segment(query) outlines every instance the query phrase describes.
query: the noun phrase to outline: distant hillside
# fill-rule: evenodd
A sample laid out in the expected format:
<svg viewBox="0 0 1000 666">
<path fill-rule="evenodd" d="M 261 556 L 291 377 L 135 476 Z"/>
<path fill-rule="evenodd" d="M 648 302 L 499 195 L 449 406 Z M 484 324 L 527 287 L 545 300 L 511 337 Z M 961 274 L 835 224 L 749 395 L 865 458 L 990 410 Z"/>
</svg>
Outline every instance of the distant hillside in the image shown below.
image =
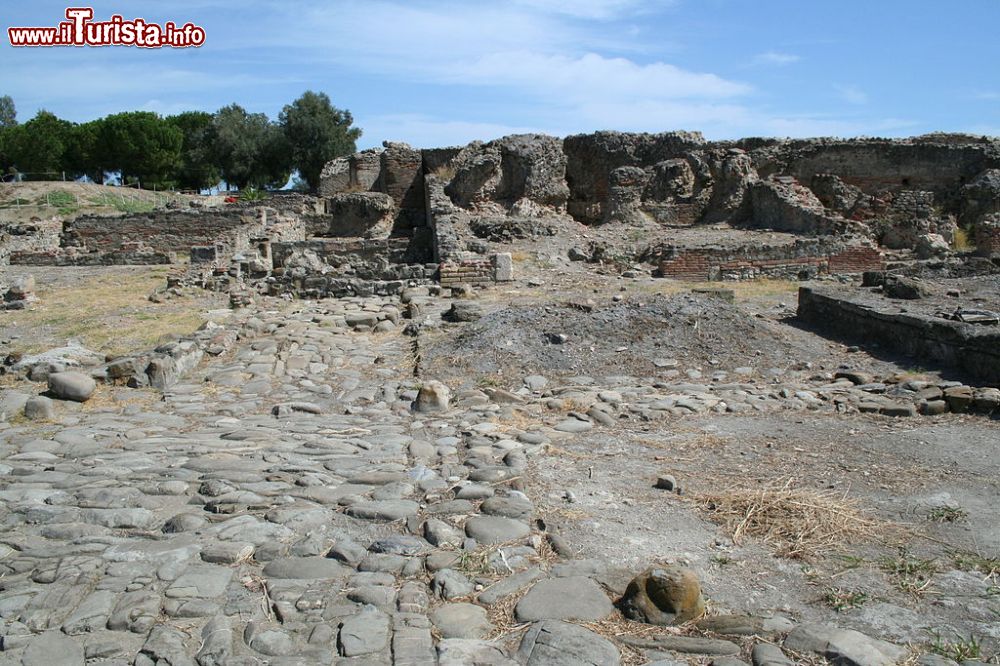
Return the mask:
<svg viewBox="0 0 1000 666">
<path fill-rule="evenodd" d="M 0 224 L 17 224 L 30 222 L 34 219 L 48 220 L 57 217 L 61 219 L 71 218 L 81 214 L 113 215 L 131 212 L 146 212 L 172 205 L 187 207 L 194 199 L 206 206 L 222 205 L 224 197 L 220 196 L 188 195 L 74 182 L 23 182 L 0 184 Z"/>
</svg>

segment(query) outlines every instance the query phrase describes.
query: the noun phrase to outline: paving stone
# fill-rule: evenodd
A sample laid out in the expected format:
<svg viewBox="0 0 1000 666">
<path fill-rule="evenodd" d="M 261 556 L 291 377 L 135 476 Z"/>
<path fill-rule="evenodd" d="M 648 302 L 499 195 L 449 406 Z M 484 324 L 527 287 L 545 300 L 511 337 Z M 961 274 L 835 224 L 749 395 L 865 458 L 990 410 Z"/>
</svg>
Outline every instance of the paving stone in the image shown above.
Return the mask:
<svg viewBox="0 0 1000 666">
<path fill-rule="evenodd" d="M 515 613 L 519 621 L 526 622 L 548 619 L 587 621 L 595 621 L 605 618 L 613 612 L 614 608 L 611 601 L 599 585 L 592 578 L 578 577 L 567 577 L 543 580 L 535 584 L 516 606 Z"/>
<path fill-rule="evenodd" d="M 373 653 L 383 650 L 389 644 L 390 628 L 390 621 L 389 616 L 373 607 L 366 607 L 362 612 L 348 618 L 342 622 L 338 635 L 338 651 L 342 656 L 349 657 Z"/>
<path fill-rule="evenodd" d="M 164 594 L 169 598 L 190 598 L 209 599 L 221 596 L 225 591 L 233 575 L 233 570 L 225 567 L 204 564 L 202 565 L 194 565 L 189 568 L 167 588 Z"/>
<path fill-rule="evenodd" d="M 754 666 L 794 666 L 794 662 L 784 655 L 782 651 L 778 646 L 768 643 L 757 643 L 752 650 L 752 662 Z"/>
<path fill-rule="evenodd" d="M 488 587 L 478 595 L 477 601 L 488 606 L 492 605 L 521 590 L 545 576 L 545 572 L 538 567 L 534 567 L 525 571 L 508 576 L 499 580 Z"/>
<path fill-rule="evenodd" d="M 141 666 L 161 664 L 169 664 L 173 666 L 195 666 L 196 662 L 190 657 L 184 641 L 186 635 L 177 629 L 163 625 L 157 625 L 152 629 L 135 661 L 135 666 Z"/>
<path fill-rule="evenodd" d="M 322 557 L 289 557 L 274 560 L 268 563 L 263 570 L 264 576 L 279 579 L 299 579 L 326 580 L 347 578 L 354 571 L 333 559 Z"/>
<path fill-rule="evenodd" d="M 56 416 L 56 407 L 54 401 L 47 397 L 43 396 L 35 396 L 28 399 L 25 403 L 23 412 L 25 417 L 30 420 L 53 420 Z"/>
<path fill-rule="evenodd" d="M 534 623 L 523 636 L 517 655 L 518 662 L 527 666 L 618 666 L 621 660 L 618 649 L 609 641 L 593 632 L 576 625 L 553 620 Z"/>
<path fill-rule="evenodd" d="M 534 505 L 527 497 L 519 496 L 495 496 L 484 500 L 480 507 L 480 511 L 485 515 L 499 516 L 518 519 L 526 519 L 530 517 L 534 510 Z"/>
<path fill-rule="evenodd" d="M 487 617 L 485 609 L 474 604 L 466 603 L 450 603 L 439 607 L 434 611 L 431 617 L 433 623 L 444 638 L 484 638 L 489 635 L 493 628 Z"/>
<path fill-rule="evenodd" d="M 419 505 L 415 502 L 407 500 L 387 500 L 381 501 L 361 502 L 350 506 L 346 512 L 349 516 L 364 519 L 393 521 L 416 515 L 419 510 Z"/>
<path fill-rule="evenodd" d="M 450 600 L 468 596 L 474 591 L 474 587 L 470 581 L 464 576 L 458 572 L 450 569 L 442 569 L 435 574 L 431 582 L 431 588 L 435 595 L 445 600 Z"/>
<path fill-rule="evenodd" d="M 472 664 L 487 666 L 516 666 L 517 662 L 508 657 L 502 647 L 491 642 L 482 640 L 466 639 L 453 639 L 443 639 L 437 645 L 439 666 L 465 666 Z"/>
<path fill-rule="evenodd" d="M 97 590 L 88 596 L 68 617 L 62 625 L 62 631 L 69 636 L 91 633 L 103 628 L 107 623 L 115 604 L 116 599 L 114 593 L 108 590 Z"/>
<path fill-rule="evenodd" d="M 201 632 L 202 645 L 196 656 L 199 666 L 226 666 L 232 654 L 232 627 L 230 619 L 222 614 L 207 622 Z"/>
<path fill-rule="evenodd" d="M 497 516 L 476 516 L 466 521 L 465 530 L 467 535 L 482 544 L 493 544 L 507 542 L 526 537 L 530 532 L 530 527 L 526 522 Z"/>
<path fill-rule="evenodd" d="M 818 654 L 830 660 L 850 666 L 887 666 L 901 660 L 906 652 L 904 648 L 873 638 L 856 631 L 823 624 L 805 624 L 797 627 L 785 638 L 784 647 L 793 651 Z"/>
<path fill-rule="evenodd" d="M 25 666 L 80 666 L 84 664 L 85 656 L 82 642 L 65 635 L 58 631 L 46 631 L 32 638 L 22 654 L 21 663 Z"/>
</svg>

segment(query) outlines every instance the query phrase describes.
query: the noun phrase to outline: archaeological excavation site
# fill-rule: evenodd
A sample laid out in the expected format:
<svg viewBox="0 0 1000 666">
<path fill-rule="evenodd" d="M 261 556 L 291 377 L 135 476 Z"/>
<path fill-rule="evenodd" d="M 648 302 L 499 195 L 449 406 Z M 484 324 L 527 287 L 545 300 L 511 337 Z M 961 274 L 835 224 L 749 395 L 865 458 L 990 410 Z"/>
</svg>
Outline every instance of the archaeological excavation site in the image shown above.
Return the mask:
<svg viewBox="0 0 1000 666">
<path fill-rule="evenodd" d="M 935 133 L 911 138 L 705 140 L 699 132 L 522 134 L 450 148 L 420 149 L 394 142 L 327 162 L 315 193 L 272 192 L 258 200 L 131 190 L 77 182 L 0 183 L 0 663 L 33 666 L 475 665 L 492 666 L 745 665 L 947 666 L 998 663 L 1000 623 L 1000 139 Z"/>
</svg>

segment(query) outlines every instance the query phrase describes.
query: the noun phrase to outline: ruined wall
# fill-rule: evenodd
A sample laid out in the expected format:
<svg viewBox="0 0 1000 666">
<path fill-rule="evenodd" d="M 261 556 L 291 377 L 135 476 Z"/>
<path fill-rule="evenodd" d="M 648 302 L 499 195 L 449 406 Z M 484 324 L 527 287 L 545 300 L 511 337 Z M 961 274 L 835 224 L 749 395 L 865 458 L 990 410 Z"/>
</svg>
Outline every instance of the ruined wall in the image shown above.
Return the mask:
<svg viewBox="0 0 1000 666">
<path fill-rule="evenodd" d="M 351 155 L 334 159 L 325 165 L 320 176 L 320 184 L 317 189 L 320 196 L 326 197 L 345 192 L 360 192 L 376 190 L 381 170 L 381 149 L 369 149 Z"/>
<path fill-rule="evenodd" d="M 274 268 L 269 285 L 269 293 L 276 295 L 286 293 L 305 298 L 339 297 L 351 295 L 390 295 L 398 293 L 410 282 L 426 283 L 433 280 L 438 270 L 437 264 L 421 262 L 424 257 L 415 256 L 409 239 L 392 238 L 377 240 L 363 240 L 317 239 L 288 243 L 279 242 L 270 245 Z"/>
<path fill-rule="evenodd" d="M 402 143 L 387 142 L 381 156 L 380 168 L 381 172 L 378 190 L 390 196 L 398 210 L 393 233 L 397 235 L 405 234 L 415 227 L 422 225 L 425 219 L 423 169 L 423 159 L 420 151 Z"/>
<path fill-rule="evenodd" d="M 1000 213 L 985 218 L 976 225 L 975 230 L 975 242 L 977 254 L 986 257 L 1000 257 Z"/>
<path fill-rule="evenodd" d="M 312 236 L 388 238 L 392 232 L 396 217 L 397 209 L 391 197 L 387 194 L 375 192 L 339 193 L 326 199 L 325 215 L 310 219 L 309 230 Z"/>
<path fill-rule="evenodd" d="M 869 244 L 820 239 L 803 239 L 791 244 L 769 246 L 759 243 L 748 244 L 737 247 L 707 247 L 697 248 L 669 247 L 664 250 L 659 262 L 659 274 L 663 277 L 691 280 L 736 280 L 766 277 L 794 279 L 807 279 L 823 274 L 855 274 L 885 268 L 884 255 Z"/>
<path fill-rule="evenodd" d="M 771 179 L 755 183 L 750 188 L 750 196 L 752 204 L 752 212 L 750 218 L 750 226 L 810 235 L 825 234 L 847 231 L 848 222 L 840 216 L 830 214 L 810 190 L 800 185 L 792 177 L 776 177 Z"/>
<path fill-rule="evenodd" d="M 525 216 L 541 216 L 564 212 L 569 191 L 565 181 L 566 159 L 560 140 L 546 135 L 529 134 L 508 136 L 488 143 L 474 142 L 465 147 L 447 165 L 454 172 L 445 190 L 453 202 L 460 207 L 477 211 L 498 214 L 508 213 Z"/>
<path fill-rule="evenodd" d="M 798 318 L 826 332 L 831 333 L 849 340 L 876 341 L 895 351 L 962 369 L 970 375 L 993 386 L 1000 385 L 1000 331 L 995 327 L 986 327 L 918 314 L 884 312 L 873 309 L 868 305 L 852 302 L 849 297 L 810 287 L 800 287 L 799 295 Z"/>
<path fill-rule="evenodd" d="M 951 194 L 973 179 L 986 168 L 997 165 L 998 154 L 990 144 L 957 144 L 912 140 L 811 140 L 789 141 L 754 152 L 755 164 L 763 177 L 777 172 L 792 175 L 807 183 L 815 173 L 836 173 L 844 182 L 871 193 L 886 189 L 917 189 L 931 191 L 941 195 Z"/>
<path fill-rule="evenodd" d="M 115 217 L 81 216 L 65 222 L 62 237 L 62 246 L 79 248 L 84 251 L 114 252 L 129 244 L 140 244 L 160 252 L 173 252 L 186 254 L 192 245 L 207 245 L 221 242 L 235 247 L 257 231 L 261 221 L 258 212 L 213 210 L 203 212 L 181 211 L 164 211 Z"/>
<path fill-rule="evenodd" d="M 577 220 L 586 224 L 595 224 L 605 220 L 606 216 L 605 208 L 611 192 L 611 175 L 614 170 L 623 167 L 650 167 L 666 161 L 683 157 L 686 153 L 706 147 L 706 143 L 699 132 L 673 132 L 658 134 L 638 134 L 615 132 L 597 132 L 566 137 L 563 141 L 563 151 L 566 156 L 566 180 L 569 190 L 567 212 Z"/>
</svg>

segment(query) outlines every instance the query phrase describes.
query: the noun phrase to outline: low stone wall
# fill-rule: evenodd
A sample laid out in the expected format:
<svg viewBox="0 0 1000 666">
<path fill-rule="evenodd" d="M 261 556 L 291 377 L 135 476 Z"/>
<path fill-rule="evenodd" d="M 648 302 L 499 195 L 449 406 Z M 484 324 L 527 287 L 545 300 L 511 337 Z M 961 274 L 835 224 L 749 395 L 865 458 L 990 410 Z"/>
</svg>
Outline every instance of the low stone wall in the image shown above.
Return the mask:
<svg viewBox="0 0 1000 666">
<path fill-rule="evenodd" d="M 290 294 L 297 297 L 310 298 L 381 295 L 397 294 L 410 282 L 431 283 L 439 270 L 437 264 L 421 262 L 423 250 L 415 251 L 411 239 L 394 239 L 372 240 L 311 239 L 292 243 L 277 242 L 270 245 L 274 268 L 267 291 L 272 295 Z"/>
<path fill-rule="evenodd" d="M 360 276 L 371 275 L 373 279 L 380 279 L 397 266 L 424 265 L 426 257 L 422 248 L 415 248 L 412 239 L 401 238 L 381 239 L 376 240 L 315 238 L 310 240 L 290 242 L 275 242 L 271 244 L 271 254 L 275 268 L 285 267 L 291 257 L 295 254 L 310 252 L 323 263 L 333 268 L 350 267 L 352 271 Z"/>
<path fill-rule="evenodd" d="M 799 291 L 798 318 L 825 332 L 852 340 L 875 341 L 897 352 L 959 369 L 973 377 L 992 386 L 1000 386 L 1000 329 L 953 321 L 921 314 L 884 312 L 841 295 L 811 287 L 801 287 Z"/>
<path fill-rule="evenodd" d="M 477 259 L 451 263 L 441 264 L 439 271 L 439 280 L 442 287 L 452 287 L 463 284 L 474 286 L 489 286 L 495 282 L 493 263 L 487 259 Z"/>
<path fill-rule="evenodd" d="M 190 247 L 196 245 L 211 245 L 257 225 L 259 218 L 255 212 L 238 210 L 231 211 L 221 210 L 209 212 L 179 211 L 161 211 L 145 214 L 135 214 L 117 217 L 82 216 L 65 222 L 62 237 L 62 247 L 76 247 L 90 251 L 113 252 L 130 243 L 142 243 L 157 251 L 187 253 Z"/>
<path fill-rule="evenodd" d="M 756 244 L 735 247 L 667 248 L 659 263 L 659 274 L 663 277 L 692 280 L 734 280 L 767 277 L 806 279 L 822 274 L 852 274 L 885 269 L 885 261 L 881 251 L 868 245 L 849 245 L 843 242 L 805 239 L 787 245 L 771 246 Z"/>
<path fill-rule="evenodd" d="M 176 263 L 179 255 L 172 253 L 158 252 L 148 249 L 130 249 L 126 247 L 110 252 L 81 252 L 75 248 L 50 250 L 39 252 L 27 251 L 10 253 L 9 260 L 10 265 L 39 266 L 101 266 L 124 265 L 159 265 Z"/>
</svg>

